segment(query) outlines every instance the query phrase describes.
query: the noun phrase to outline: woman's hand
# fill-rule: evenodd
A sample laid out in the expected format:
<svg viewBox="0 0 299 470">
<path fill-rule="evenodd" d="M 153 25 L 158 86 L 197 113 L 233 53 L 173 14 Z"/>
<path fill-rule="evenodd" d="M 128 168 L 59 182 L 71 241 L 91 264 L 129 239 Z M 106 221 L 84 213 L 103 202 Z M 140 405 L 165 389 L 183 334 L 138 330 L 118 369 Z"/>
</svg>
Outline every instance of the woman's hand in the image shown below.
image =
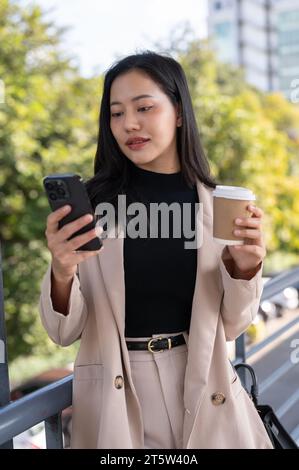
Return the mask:
<svg viewBox="0 0 299 470">
<path fill-rule="evenodd" d="M 58 222 L 71 211 L 71 206 L 68 205 L 56 210 L 48 215 L 47 220 L 47 225 L 45 233 L 50 251 L 52 256 L 52 272 L 56 280 L 67 283 L 73 276 L 77 269 L 77 265 L 88 258 L 97 254 L 104 248 L 103 246 L 98 250 L 94 251 L 76 252 L 77 249 L 100 234 L 103 228 L 98 227 L 90 230 L 69 240 L 69 237 L 83 227 L 91 222 L 92 218 L 90 214 L 81 217 L 59 229 Z"/>
<path fill-rule="evenodd" d="M 249 279 L 255 275 L 258 270 L 260 264 L 266 256 L 266 250 L 261 225 L 263 215 L 263 211 L 259 208 L 250 204 L 247 208 L 248 211 L 252 212 L 252 217 L 246 218 L 235 219 L 236 226 L 233 231 L 233 234 L 239 237 L 244 237 L 244 245 L 232 245 L 234 246 L 226 245 L 234 261 L 235 266 L 234 267 L 233 277 L 240 278 Z"/>
</svg>

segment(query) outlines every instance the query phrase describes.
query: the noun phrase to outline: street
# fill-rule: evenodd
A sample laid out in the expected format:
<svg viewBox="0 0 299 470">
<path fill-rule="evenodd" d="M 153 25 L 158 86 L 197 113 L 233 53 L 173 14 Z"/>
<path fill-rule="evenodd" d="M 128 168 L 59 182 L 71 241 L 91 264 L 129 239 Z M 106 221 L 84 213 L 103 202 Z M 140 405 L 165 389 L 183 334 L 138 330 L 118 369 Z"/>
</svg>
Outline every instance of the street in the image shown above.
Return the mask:
<svg viewBox="0 0 299 470">
<path fill-rule="evenodd" d="M 299 338 L 299 322 L 291 328 L 269 345 L 248 359 L 248 363 L 253 366 L 258 378 L 259 388 L 259 403 L 271 405 L 287 431 L 291 433 L 295 441 L 299 444 Z M 271 321 L 268 328 L 268 334 L 283 326 L 294 319 L 299 317 L 299 309 L 288 311 L 283 317 Z"/>
</svg>

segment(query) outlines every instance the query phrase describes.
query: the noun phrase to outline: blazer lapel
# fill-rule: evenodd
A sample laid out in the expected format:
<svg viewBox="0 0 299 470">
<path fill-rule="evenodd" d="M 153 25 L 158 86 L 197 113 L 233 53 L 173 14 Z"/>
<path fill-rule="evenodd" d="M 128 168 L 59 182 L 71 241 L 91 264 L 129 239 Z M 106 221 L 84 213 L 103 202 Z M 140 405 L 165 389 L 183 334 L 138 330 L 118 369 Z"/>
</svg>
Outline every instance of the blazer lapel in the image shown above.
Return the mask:
<svg viewBox="0 0 299 470">
<path fill-rule="evenodd" d="M 134 384 L 132 380 L 131 368 L 128 350 L 125 341 L 125 286 L 124 263 L 123 251 L 124 245 L 124 229 L 120 226 L 118 237 L 107 237 L 104 241 L 104 247 L 103 252 L 99 253 L 98 258 L 111 308 L 117 325 L 119 335 L 121 352 L 122 353 L 123 369 L 124 379 L 130 384 L 130 389 L 127 389 L 126 398 L 131 404 L 127 409 L 128 419 L 130 423 L 130 433 L 133 444 L 133 448 L 144 448 L 144 437 L 142 417 L 142 412 Z M 131 390 L 133 395 L 134 399 L 130 398 Z"/>
<path fill-rule="evenodd" d="M 202 244 L 197 250 L 197 270 L 195 287 L 192 306 L 191 319 L 188 346 L 188 358 L 185 377 L 184 400 L 186 408 L 184 423 L 184 431 L 183 436 L 184 448 L 187 448 L 187 446 L 199 406 L 203 397 L 208 378 L 209 369 L 213 350 L 222 293 L 219 287 L 220 278 L 217 268 L 218 264 L 219 252 L 223 247 L 215 244 L 212 237 L 213 219 L 213 207 L 211 191 L 205 187 L 202 183 L 198 182 L 197 185 L 199 200 L 202 205 L 203 210 L 202 219 L 197 225 L 197 229 L 202 231 Z"/>
<path fill-rule="evenodd" d="M 125 284 L 124 269 L 123 254 L 124 232 L 122 228 L 120 228 L 118 237 L 111 237 L 111 231 L 107 234 L 107 238 L 103 240 L 104 249 L 99 253 L 98 258 L 102 272 L 107 293 L 120 335 L 124 337 L 125 323 Z"/>
</svg>

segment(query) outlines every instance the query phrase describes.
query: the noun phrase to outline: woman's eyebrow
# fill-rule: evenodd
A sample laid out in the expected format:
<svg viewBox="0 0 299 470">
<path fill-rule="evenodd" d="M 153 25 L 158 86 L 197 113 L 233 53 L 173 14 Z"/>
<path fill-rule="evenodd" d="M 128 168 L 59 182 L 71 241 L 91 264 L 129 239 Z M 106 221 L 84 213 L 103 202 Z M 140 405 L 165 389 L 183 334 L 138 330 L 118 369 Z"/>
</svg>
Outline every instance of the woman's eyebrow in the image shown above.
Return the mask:
<svg viewBox="0 0 299 470">
<path fill-rule="evenodd" d="M 143 98 L 154 98 L 154 96 L 147 94 L 143 94 L 132 98 L 131 101 L 133 102 Z M 122 103 L 118 101 L 114 101 L 112 102 L 111 102 L 110 106 L 117 105 L 123 104 Z"/>
</svg>

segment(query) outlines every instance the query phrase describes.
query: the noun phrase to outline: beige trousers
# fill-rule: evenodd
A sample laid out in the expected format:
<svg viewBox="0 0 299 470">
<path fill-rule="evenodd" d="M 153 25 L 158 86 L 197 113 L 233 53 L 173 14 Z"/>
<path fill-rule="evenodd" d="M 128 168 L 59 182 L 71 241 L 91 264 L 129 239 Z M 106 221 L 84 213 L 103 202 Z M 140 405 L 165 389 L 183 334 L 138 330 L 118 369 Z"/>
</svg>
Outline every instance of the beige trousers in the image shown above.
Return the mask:
<svg viewBox="0 0 299 470">
<path fill-rule="evenodd" d="M 133 382 L 141 405 L 144 430 L 144 449 L 182 449 L 183 433 L 184 401 L 183 403 L 184 382 L 187 358 L 188 342 L 188 336 L 187 332 L 180 332 L 184 334 L 186 344 L 175 347 L 173 349 L 152 353 L 148 351 L 129 351 L 129 355 Z M 153 338 L 161 336 L 164 337 L 177 335 L 181 333 L 166 333 L 164 334 L 152 334 Z M 134 338 L 126 337 L 126 340 L 135 341 L 144 341 L 152 338 Z"/>
</svg>

